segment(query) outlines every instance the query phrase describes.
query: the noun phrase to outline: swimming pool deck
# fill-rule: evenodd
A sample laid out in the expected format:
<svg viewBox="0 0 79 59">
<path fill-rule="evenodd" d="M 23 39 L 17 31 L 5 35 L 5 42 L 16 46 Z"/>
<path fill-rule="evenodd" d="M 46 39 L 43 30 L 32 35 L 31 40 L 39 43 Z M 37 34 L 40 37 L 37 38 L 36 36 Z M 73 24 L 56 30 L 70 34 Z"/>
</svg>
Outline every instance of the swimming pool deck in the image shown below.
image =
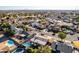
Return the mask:
<svg viewBox="0 0 79 59">
<path fill-rule="evenodd" d="M 0 44 L 0 52 L 11 51 L 15 49 L 17 47 L 16 44 L 12 45 L 13 46 L 9 46 L 8 47 L 7 42 L 9 39 L 8 37 L 4 37 L 4 34 L 0 34 L 1 41 Z M 25 42 L 25 40 L 20 40 L 13 37 L 10 38 L 19 44 L 21 44 Z"/>
<path fill-rule="evenodd" d="M 10 46 L 8 46 L 6 45 L 7 41 L 8 40 L 1 42 L 0 45 L 0 51 L 5 51 L 9 50 L 10 51 L 16 48 L 16 45 Z"/>
<path fill-rule="evenodd" d="M 11 38 L 19 44 L 21 44 L 25 42 L 25 40 L 20 40 L 16 38 L 13 37 Z"/>
<path fill-rule="evenodd" d="M 2 34 L 0 34 L 0 38 L 1 38 L 5 35 Z"/>
</svg>

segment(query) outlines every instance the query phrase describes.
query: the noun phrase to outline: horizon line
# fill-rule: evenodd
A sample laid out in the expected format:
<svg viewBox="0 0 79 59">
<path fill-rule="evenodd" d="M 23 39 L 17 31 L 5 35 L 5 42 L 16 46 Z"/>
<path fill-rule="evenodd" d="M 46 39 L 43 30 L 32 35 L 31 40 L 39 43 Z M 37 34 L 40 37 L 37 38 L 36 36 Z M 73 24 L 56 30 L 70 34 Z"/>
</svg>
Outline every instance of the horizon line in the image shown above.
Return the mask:
<svg viewBox="0 0 79 59">
<path fill-rule="evenodd" d="M 72 6 L 66 7 L 68 6 L 62 7 L 55 7 L 43 6 L 0 6 L 0 10 L 79 10 L 79 6 Z"/>
</svg>

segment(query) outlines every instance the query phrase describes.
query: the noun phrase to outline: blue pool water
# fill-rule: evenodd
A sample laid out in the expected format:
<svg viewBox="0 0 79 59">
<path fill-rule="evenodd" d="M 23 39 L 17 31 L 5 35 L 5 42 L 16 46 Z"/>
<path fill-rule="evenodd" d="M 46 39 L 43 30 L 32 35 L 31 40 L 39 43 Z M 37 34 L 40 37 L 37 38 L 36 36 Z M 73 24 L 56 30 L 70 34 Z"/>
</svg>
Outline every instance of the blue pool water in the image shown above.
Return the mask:
<svg viewBox="0 0 79 59">
<path fill-rule="evenodd" d="M 23 45 L 27 47 L 31 46 L 32 44 L 30 42 L 26 42 L 21 45 Z"/>
<path fill-rule="evenodd" d="M 8 40 L 7 43 L 8 46 L 10 46 L 14 45 L 14 42 L 12 40 Z"/>
<path fill-rule="evenodd" d="M 13 44 L 15 43 L 11 40 L 8 40 L 8 44 Z"/>
</svg>

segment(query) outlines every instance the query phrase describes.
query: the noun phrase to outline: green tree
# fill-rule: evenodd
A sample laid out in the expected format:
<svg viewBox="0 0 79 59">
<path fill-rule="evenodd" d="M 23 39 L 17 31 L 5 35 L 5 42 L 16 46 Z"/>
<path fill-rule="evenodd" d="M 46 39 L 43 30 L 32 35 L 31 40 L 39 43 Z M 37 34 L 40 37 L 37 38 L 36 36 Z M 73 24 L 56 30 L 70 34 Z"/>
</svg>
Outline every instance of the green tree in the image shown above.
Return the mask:
<svg viewBox="0 0 79 59">
<path fill-rule="evenodd" d="M 0 26 L 4 29 L 5 33 L 7 29 L 8 31 L 10 28 L 10 24 L 8 23 L 0 23 Z"/>
<path fill-rule="evenodd" d="M 31 53 L 37 53 L 38 52 L 36 48 L 35 49 L 31 48 L 30 48 L 26 50 L 28 51 L 26 52 Z"/>
<path fill-rule="evenodd" d="M 12 30 L 7 30 L 6 32 L 8 36 L 13 36 L 16 32 Z"/>
<path fill-rule="evenodd" d="M 47 44 L 46 46 L 42 46 L 38 47 L 38 52 L 41 53 L 51 53 L 51 49 Z"/>
<path fill-rule="evenodd" d="M 76 19 L 77 22 L 79 22 L 79 15 Z"/>
<path fill-rule="evenodd" d="M 0 16 L 2 18 L 6 17 L 6 13 L 1 13 Z"/>
<path fill-rule="evenodd" d="M 9 23 L 2 23 L 2 25 L 0 25 L 4 28 L 6 28 L 10 27 Z"/>
<path fill-rule="evenodd" d="M 17 18 L 17 14 L 13 14 L 11 15 L 13 18 Z"/>
<path fill-rule="evenodd" d="M 58 37 L 62 39 L 65 39 L 66 38 L 66 34 L 63 32 L 59 32 Z"/>
<path fill-rule="evenodd" d="M 51 53 L 52 49 L 47 45 L 43 46 L 39 46 L 38 48 L 31 48 L 27 49 L 27 52 L 32 53 Z"/>
</svg>

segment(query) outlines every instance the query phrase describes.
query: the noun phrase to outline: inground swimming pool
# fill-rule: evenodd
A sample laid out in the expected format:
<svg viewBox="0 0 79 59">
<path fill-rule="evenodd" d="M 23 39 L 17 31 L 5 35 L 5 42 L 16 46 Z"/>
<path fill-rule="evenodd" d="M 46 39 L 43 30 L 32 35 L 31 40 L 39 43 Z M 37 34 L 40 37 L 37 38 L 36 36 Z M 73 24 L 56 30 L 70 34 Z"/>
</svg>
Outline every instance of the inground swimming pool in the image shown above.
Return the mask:
<svg viewBox="0 0 79 59">
<path fill-rule="evenodd" d="M 6 46 L 13 46 L 14 44 L 15 43 L 11 40 L 8 40 L 6 44 L 8 45 Z"/>
<path fill-rule="evenodd" d="M 28 47 L 32 45 L 32 43 L 30 42 L 26 42 L 21 45 Z"/>
</svg>

